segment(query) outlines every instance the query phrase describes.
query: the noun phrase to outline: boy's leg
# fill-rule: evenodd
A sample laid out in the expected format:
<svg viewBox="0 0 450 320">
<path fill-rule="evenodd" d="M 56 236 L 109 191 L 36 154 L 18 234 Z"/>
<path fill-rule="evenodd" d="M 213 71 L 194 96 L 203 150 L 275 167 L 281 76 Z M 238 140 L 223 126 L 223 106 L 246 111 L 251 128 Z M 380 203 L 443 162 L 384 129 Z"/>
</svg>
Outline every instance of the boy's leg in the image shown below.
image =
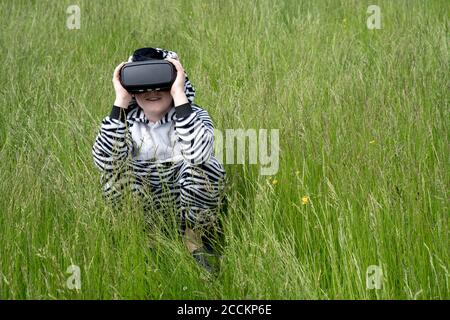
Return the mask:
<svg viewBox="0 0 450 320">
<path fill-rule="evenodd" d="M 184 231 L 184 239 L 186 246 L 188 249 L 190 253 L 191 253 L 201 248 L 203 245 L 201 236 L 191 228 L 187 227 Z"/>
<path fill-rule="evenodd" d="M 177 209 L 180 205 L 179 189 L 175 182 L 180 168 L 180 165 L 173 165 L 169 163 L 164 163 L 146 167 L 151 168 L 151 172 L 148 168 L 148 173 L 146 173 L 144 182 L 145 190 L 144 197 L 146 218 L 148 218 L 148 224 L 154 225 L 163 230 L 166 235 L 170 235 L 172 228 L 178 220 L 176 216 Z"/>
<path fill-rule="evenodd" d="M 213 235 L 219 232 L 220 221 L 219 213 L 223 199 L 225 171 L 217 161 L 214 159 L 205 164 L 193 165 L 183 162 L 178 177 L 178 184 L 180 192 L 181 220 L 181 228 L 185 238 L 186 244 L 190 252 L 197 250 L 205 245 L 210 248 Z"/>
</svg>

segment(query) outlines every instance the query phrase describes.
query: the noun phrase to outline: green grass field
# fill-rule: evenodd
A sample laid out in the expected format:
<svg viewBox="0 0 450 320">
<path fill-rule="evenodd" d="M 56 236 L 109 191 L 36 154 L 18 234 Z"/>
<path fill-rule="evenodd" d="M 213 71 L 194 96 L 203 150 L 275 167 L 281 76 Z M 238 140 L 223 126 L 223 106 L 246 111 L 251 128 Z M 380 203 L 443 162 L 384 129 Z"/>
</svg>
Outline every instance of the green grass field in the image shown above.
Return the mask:
<svg viewBox="0 0 450 320">
<path fill-rule="evenodd" d="M 449 272 L 449 150 L 449 26 L 450 2 L 431 1 L 199 1 L 26 1 L 8 0 L 0 2 L 0 46 L 2 62 L 0 108 L 0 299 L 450 299 Z M 167 236 L 160 225 L 151 234 L 144 232 L 144 216 L 130 197 L 126 209 L 116 214 L 102 199 L 99 173 L 92 162 L 91 149 L 102 118 L 109 114 L 114 97 L 111 79 L 115 65 L 127 59 L 134 49 L 146 46 L 160 47 L 176 51 L 196 89 L 196 103 L 209 111 L 217 129 L 237 128 L 280 129 L 280 156 L 278 173 L 272 177 L 259 175 L 259 165 L 227 165 L 229 209 L 224 221 L 226 235 L 221 270 L 217 278 L 210 278 L 197 266 L 170 224 Z M 382 289 L 366 289 L 366 270 L 372 264 L 383 268 Z M 74 4 L 81 6 L 81 29 L 71 31 L 66 26 L 67 6 Z M 381 8 L 381 30 L 367 29 L 367 6 L 374 4 Z M 81 267 L 81 290 L 70 290 L 66 284 L 71 264 Z"/>
</svg>

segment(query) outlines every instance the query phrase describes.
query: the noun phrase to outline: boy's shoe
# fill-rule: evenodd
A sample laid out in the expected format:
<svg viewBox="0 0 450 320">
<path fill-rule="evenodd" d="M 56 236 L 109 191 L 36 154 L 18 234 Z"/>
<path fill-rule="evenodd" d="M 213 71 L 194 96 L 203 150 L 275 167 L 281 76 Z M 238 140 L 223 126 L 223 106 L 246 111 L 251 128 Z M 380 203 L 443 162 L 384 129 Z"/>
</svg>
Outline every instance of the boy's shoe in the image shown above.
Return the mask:
<svg viewBox="0 0 450 320">
<path fill-rule="evenodd" d="M 217 271 L 214 267 L 210 262 L 208 258 L 212 257 L 217 258 L 215 254 L 211 251 L 206 249 L 205 247 L 202 247 L 197 249 L 192 252 L 192 255 L 198 264 L 204 268 L 204 269 L 210 273 L 214 273 Z"/>
</svg>

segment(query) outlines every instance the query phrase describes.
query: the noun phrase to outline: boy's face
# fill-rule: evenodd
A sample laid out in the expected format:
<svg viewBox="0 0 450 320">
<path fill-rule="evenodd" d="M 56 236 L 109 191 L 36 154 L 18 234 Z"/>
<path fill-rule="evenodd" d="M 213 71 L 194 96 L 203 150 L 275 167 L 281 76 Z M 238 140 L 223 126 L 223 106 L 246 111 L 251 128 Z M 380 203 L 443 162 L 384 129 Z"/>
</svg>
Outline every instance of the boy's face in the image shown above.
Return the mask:
<svg viewBox="0 0 450 320">
<path fill-rule="evenodd" d="M 139 106 L 144 110 L 155 114 L 159 114 L 163 115 L 169 110 L 172 104 L 172 97 L 169 91 L 150 91 L 148 92 L 140 93 L 135 95 L 136 100 Z"/>
</svg>

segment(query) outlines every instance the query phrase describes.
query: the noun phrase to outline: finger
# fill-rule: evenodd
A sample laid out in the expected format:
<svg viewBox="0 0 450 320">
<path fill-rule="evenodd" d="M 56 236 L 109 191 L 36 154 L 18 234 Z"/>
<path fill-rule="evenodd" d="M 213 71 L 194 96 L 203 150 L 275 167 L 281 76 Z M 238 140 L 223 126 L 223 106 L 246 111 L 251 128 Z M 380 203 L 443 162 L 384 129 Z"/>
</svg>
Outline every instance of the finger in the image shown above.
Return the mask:
<svg viewBox="0 0 450 320">
<path fill-rule="evenodd" d="M 121 63 L 116 67 L 114 71 L 113 78 L 118 80 L 120 77 L 120 71 L 122 67 L 125 63 L 126 62 L 123 62 Z"/>
<path fill-rule="evenodd" d="M 180 60 L 181 59 L 177 58 L 166 57 L 165 60 L 176 61 L 180 62 Z"/>
<path fill-rule="evenodd" d="M 176 60 L 171 58 L 165 58 L 165 60 L 167 60 L 171 62 L 173 64 L 174 64 L 178 72 L 184 72 L 184 69 L 179 61 Z"/>
<path fill-rule="evenodd" d="M 114 72 L 114 76 L 117 77 L 119 76 L 121 68 L 122 68 L 125 63 L 126 62 L 124 62 L 120 63 L 115 69 Z"/>
</svg>

